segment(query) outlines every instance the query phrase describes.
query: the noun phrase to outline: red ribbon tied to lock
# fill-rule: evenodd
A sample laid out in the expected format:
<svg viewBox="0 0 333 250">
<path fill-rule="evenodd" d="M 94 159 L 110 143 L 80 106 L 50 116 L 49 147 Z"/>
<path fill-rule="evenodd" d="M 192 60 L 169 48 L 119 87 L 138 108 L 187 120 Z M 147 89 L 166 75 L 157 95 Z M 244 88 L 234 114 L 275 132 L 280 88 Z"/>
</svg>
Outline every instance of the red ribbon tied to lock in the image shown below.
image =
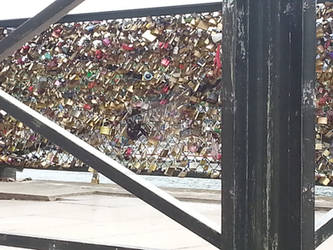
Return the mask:
<svg viewBox="0 0 333 250">
<path fill-rule="evenodd" d="M 217 75 L 222 67 L 220 53 L 221 45 L 219 44 L 217 48 L 216 53 L 214 60 L 215 69 L 214 71 L 215 75 L 216 73 Z"/>
</svg>

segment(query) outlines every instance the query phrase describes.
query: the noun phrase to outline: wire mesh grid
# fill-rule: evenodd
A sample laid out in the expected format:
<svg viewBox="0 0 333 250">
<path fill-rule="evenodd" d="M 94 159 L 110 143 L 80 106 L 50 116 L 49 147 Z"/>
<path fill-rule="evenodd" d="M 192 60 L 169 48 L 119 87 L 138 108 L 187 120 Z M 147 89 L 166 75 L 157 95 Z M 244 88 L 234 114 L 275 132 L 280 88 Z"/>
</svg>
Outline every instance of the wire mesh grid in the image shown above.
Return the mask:
<svg viewBox="0 0 333 250">
<path fill-rule="evenodd" d="M 316 177 L 317 183 L 324 185 L 333 185 L 333 159 L 332 155 L 333 129 L 332 89 L 333 79 L 333 29 L 332 25 L 333 23 L 332 19 L 333 15 L 333 3 L 327 2 L 324 4 L 318 4 L 317 7 L 316 31 L 317 43 L 316 72 L 316 139 L 315 150 L 316 148 Z"/>
<path fill-rule="evenodd" d="M 87 22 L 55 24 L 23 46 L 0 64 L 0 76 L 1 88 L 34 109 L 129 168 L 138 173 L 221 178 L 221 130 L 221 109 L 220 90 L 222 86 L 221 77 L 221 49 L 222 31 L 221 12 L 206 13 L 110 20 Z M 88 168 L 83 163 L 29 129 L 1 110 L 0 136 L 1 162 L 6 165 L 36 168 L 76 169 L 80 170 Z M 0 38 L 7 36 L 14 29 L 10 28 L 1 28 Z"/>
</svg>

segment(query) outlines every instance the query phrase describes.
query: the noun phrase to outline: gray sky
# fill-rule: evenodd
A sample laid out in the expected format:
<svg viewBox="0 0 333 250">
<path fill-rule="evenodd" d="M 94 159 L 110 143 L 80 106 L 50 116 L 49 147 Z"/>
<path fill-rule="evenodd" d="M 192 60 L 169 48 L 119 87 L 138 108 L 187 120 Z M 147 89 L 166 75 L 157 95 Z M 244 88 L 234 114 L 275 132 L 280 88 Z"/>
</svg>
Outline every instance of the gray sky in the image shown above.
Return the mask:
<svg viewBox="0 0 333 250">
<path fill-rule="evenodd" d="M 85 0 L 83 3 L 70 12 L 71 14 L 93 12 L 106 11 L 128 9 L 142 8 L 164 6 L 179 5 L 196 3 L 217 2 L 217 0 L 167 0 L 153 0 L 155 1 L 147 0 L 105 0 Z M 36 14 L 51 3 L 54 1 L 52 0 L 30 0 L 26 1 L 20 0 L 7 0 L 3 2 L 1 8 L 2 8 L 0 20 L 8 19 L 30 17 Z"/>
</svg>

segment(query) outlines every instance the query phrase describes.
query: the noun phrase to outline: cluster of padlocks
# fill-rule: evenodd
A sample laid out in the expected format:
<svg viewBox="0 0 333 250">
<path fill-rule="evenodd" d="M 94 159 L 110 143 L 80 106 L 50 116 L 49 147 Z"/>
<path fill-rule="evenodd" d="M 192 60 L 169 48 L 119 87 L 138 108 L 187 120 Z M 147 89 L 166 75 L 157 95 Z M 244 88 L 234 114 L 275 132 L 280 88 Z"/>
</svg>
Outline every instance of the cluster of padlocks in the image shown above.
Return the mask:
<svg viewBox="0 0 333 250">
<path fill-rule="evenodd" d="M 221 51 L 222 29 L 221 12 L 85 22 L 55 24 L 23 46 L 12 56 L 0 63 L 0 76 L 1 88 L 18 99 L 108 155 L 138 173 L 163 173 L 167 175 L 190 176 L 202 176 L 216 178 L 221 177 L 221 107 L 220 90 L 222 86 L 221 79 Z M 46 168 L 85 168 L 83 164 L 33 131 L 1 110 L 0 137 L 1 163 L 23 167 Z M 2 38 L 11 32 L 11 28 L 2 28 L 0 32 Z"/>
<path fill-rule="evenodd" d="M 221 139 L 220 132 L 221 110 L 220 90 L 221 86 L 221 49 L 222 31 L 221 12 L 210 13 L 140 18 L 91 22 L 55 24 L 18 50 L 13 56 L 8 58 L 0 64 L 0 74 L 1 88 L 94 146 L 135 171 L 149 173 L 158 172 L 170 175 L 196 175 L 216 178 L 221 176 Z M 333 58 L 333 5 L 329 3 L 317 5 L 316 106 L 316 177 L 319 184 L 328 185 L 333 183 L 333 163 L 332 150 L 333 128 L 332 94 Z M 1 110 L 0 137 L 0 161 L 4 164 L 22 167 L 45 168 L 85 168 L 83 164 L 5 113 Z M 1 28 L 0 39 L 11 33 L 12 28 Z"/>
<path fill-rule="evenodd" d="M 316 34 L 317 40 L 316 75 L 316 117 L 317 121 L 316 128 L 316 142 L 315 146 L 316 152 L 316 180 L 323 185 L 333 185 L 333 157 L 332 153 L 333 141 L 333 104 L 332 100 L 333 88 L 333 3 L 327 2 L 326 4 L 317 4 L 317 18 L 316 22 L 317 30 Z"/>
</svg>

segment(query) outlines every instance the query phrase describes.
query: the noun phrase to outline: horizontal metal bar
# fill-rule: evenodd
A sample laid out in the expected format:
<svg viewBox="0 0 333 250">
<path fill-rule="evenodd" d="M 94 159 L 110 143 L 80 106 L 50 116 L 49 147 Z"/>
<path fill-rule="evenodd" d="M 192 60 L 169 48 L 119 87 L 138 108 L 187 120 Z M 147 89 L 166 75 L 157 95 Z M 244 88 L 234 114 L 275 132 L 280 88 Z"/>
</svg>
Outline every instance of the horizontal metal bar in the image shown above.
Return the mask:
<svg viewBox="0 0 333 250">
<path fill-rule="evenodd" d="M 141 17 L 153 16 L 170 15 L 192 13 L 198 13 L 220 11 L 222 10 L 222 2 L 214 2 L 210 3 L 194 4 L 186 5 L 172 6 L 149 8 L 112 11 L 103 12 L 89 13 L 67 15 L 60 19 L 59 23 L 73 22 L 90 21 L 94 21 L 116 19 L 130 18 Z M 28 19 L 24 18 L 19 18 L 21 19 L 0 20 L 0 27 L 16 27 L 20 25 Z"/>
<path fill-rule="evenodd" d="M 46 29 L 52 24 L 56 22 L 60 19 L 75 7 L 85 0 L 57 0 L 51 4 L 32 18 L 27 20 L 19 27 L 15 31 L 5 38 L 0 41 L 0 61 L 11 55 L 21 46 L 26 42 L 30 41 L 35 35 L 39 34 Z M 26 4 L 30 4 L 27 1 Z"/>
<path fill-rule="evenodd" d="M 198 214 L 194 212 L 185 205 L 173 197 L 145 180 L 117 162 L 56 124 L 0 89 L 0 108 L 7 112 L 15 118 L 23 122 L 33 130 L 45 137 L 71 154 L 92 167 L 150 205 L 209 242 L 215 246 L 220 248 L 221 240 L 221 235 L 219 231 L 219 227 Z"/>
<path fill-rule="evenodd" d="M 317 247 L 330 237 L 332 234 L 333 236 L 333 209 L 332 209 L 324 215 L 321 219 L 316 222 L 315 233 L 315 247 Z"/>
<path fill-rule="evenodd" d="M 147 248 L 128 246 L 115 246 L 95 244 L 79 242 L 53 239 L 21 235 L 10 234 L 0 233 L 0 245 L 14 247 L 34 249 L 43 250 L 47 249 L 58 250 L 118 250 L 142 250 Z"/>
<path fill-rule="evenodd" d="M 318 3 L 332 2 L 333 2 L 333 0 L 318 0 L 316 1 L 318 5 Z"/>
</svg>

